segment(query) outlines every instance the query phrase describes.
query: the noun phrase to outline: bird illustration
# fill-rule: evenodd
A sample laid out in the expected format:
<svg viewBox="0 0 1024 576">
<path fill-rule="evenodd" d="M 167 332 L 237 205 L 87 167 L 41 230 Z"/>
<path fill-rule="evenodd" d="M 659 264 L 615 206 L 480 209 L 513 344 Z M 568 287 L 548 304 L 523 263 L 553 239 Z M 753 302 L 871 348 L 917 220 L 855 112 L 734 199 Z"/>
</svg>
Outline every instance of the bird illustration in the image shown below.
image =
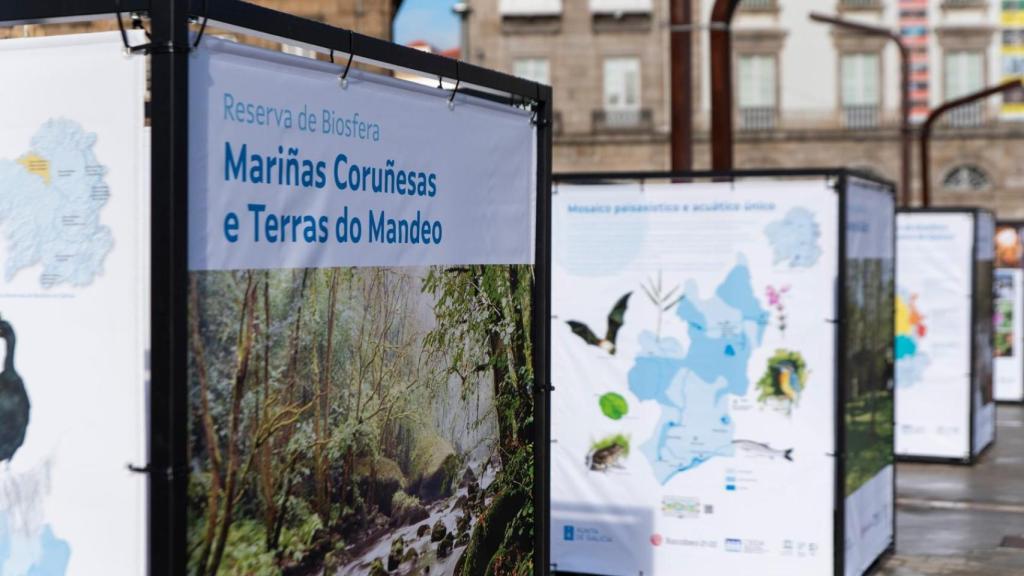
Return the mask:
<svg viewBox="0 0 1024 576">
<path fill-rule="evenodd" d="M 573 332 L 588 344 L 600 348 L 613 356 L 616 351 L 616 341 L 618 332 L 624 322 L 624 315 L 627 309 L 628 301 L 633 292 L 629 292 L 622 296 L 613 307 L 608 317 L 606 334 L 604 338 L 599 338 L 586 324 L 571 320 L 567 322 Z"/>
<path fill-rule="evenodd" d="M 14 330 L 8 322 L 0 319 L 0 338 L 4 338 L 6 345 L 6 354 L 3 372 L 0 372 L 0 462 L 9 461 L 23 444 L 29 419 L 30 402 L 22 380 L 15 370 L 14 363 L 15 345 L 16 341 Z"/>
<path fill-rule="evenodd" d="M 791 400 L 796 400 L 800 393 L 802 384 L 799 380 L 795 367 L 789 363 L 783 363 L 778 366 L 778 373 L 780 389 L 783 394 Z"/>
</svg>

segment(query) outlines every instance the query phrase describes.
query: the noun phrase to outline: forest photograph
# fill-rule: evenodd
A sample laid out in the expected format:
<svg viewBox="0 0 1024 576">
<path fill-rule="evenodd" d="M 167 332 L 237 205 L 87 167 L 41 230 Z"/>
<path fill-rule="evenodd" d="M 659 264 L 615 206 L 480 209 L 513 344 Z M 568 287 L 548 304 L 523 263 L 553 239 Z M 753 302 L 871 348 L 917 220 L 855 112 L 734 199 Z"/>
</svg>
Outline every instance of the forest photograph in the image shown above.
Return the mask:
<svg viewBox="0 0 1024 576">
<path fill-rule="evenodd" d="M 191 576 L 242 575 L 533 575 L 534 531 L 534 355 L 531 342 L 533 270 L 531 266 L 466 266 L 418 268 L 360 268 L 195 272 L 190 275 L 189 330 L 190 455 L 188 555 Z"/>
<path fill-rule="evenodd" d="M 895 277 L 893 260 L 873 259 L 851 259 L 846 262 L 845 359 L 845 382 L 846 497 L 873 478 L 886 467 L 893 464 L 894 420 L 894 305 Z"/>
</svg>

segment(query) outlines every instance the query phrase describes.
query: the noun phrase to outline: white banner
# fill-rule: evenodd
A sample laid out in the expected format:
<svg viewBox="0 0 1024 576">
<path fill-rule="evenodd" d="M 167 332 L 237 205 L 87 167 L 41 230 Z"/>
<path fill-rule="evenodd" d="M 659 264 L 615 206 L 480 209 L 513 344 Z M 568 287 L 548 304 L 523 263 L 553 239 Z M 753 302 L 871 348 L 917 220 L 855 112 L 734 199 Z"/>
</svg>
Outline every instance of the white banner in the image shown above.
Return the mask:
<svg viewBox="0 0 1024 576">
<path fill-rule="evenodd" d="M 996 401 L 1013 402 L 1024 402 L 1024 352 L 1020 349 L 1024 343 L 1024 278 L 1024 270 L 1017 268 L 1000 268 L 995 271 L 994 290 L 994 336 L 995 340 L 994 381 L 994 393 Z"/>
<path fill-rule="evenodd" d="M 975 260 L 973 212 L 911 212 L 898 214 L 897 241 L 896 365 L 896 451 L 897 455 L 965 459 L 971 454 L 970 421 L 971 414 L 972 272 Z"/>
<path fill-rule="evenodd" d="M 251 48 L 207 37 L 190 62 L 190 268 L 198 270 L 360 266 L 414 266 L 438 264 L 528 264 L 535 259 L 531 243 L 522 240 L 534 237 L 535 131 L 528 112 L 458 94 L 449 107 L 449 92 L 351 70 L 344 88 L 338 80 L 343 69 L 333 64 Z"/>
<path fill-rule="evenodd" d="M 825 180 L 780 182 L 673 185 L 559 186 L 554 197 L 552 324 L 552 563 L 561 571 L 609 575 L 704 574 L 824 575 L 832 573 L 834 556 L 836 365 L 835 289 L 838 276 L 838 195 Z"/>
<path fill-rule="evenodd" d="M 148 343 L 149 174 L 145 167 L 144 102 L 146 83 L 145 56 L 125 57 L 119 33 L 0 40 L 0 245 L 0 355 L 5 359 L 0 378 L 0 575 L 136 576 L 147 573 L 146 475 L 129 473 L 127 464 L 146 464 L 145 354 Z M 141 32 L 131 33 L 133 43 L 145 42 Z"/>
</svg>

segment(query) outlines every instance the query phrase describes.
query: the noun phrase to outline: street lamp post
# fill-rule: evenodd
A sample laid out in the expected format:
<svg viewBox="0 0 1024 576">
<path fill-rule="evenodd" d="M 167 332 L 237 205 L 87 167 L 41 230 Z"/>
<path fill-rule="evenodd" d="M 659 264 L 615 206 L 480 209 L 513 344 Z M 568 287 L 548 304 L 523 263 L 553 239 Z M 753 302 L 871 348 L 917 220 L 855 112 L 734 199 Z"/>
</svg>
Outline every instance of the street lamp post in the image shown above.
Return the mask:
<svg viewBox="0 0 1024 576">
<path fill-rule="evenodd" d="M 902 149 L 900 185 L 901 189 L 901 204 L 905 207 L 909 206 L 911 198 L 910 181 L 910 175 L 912 140 L 912 133 L 910 123 L 910 59 L 909 51 L 899 34 L 888 28 L 849 20 L 837 16 L 833 16 L 812 12 L 809 19 L 817 22 L 824 23 L 848 30 L 864 34 L 884 37 L 894 42 L 899 47 L 901 62 L 901 142 Z"/>
<path fill-rule="evenodd" d="M 710 40 L 710 68 L 712 96 L 711 106 L 712 170 L 724 172 L 733 170 L 733 92 L 731 35 L 730 24 L 740 0 L 715 0 L 711 15 Z"/>
<path fill-rule="evenodd" d="M 1022 83 L 1021 79 L 1016 79 L 947 102 L 931 112 L 922 127 L 920 135 L 920 153 L 922 188 L 922 205 L 927 208 L 931 206 L 930 153 L 930 140 L 933 126 L 937 120 L 947 112 L 953 109 L 973 103 L 991 96 L 1021 87 Z"/>
<path fill-rule="evenodd" d="M 670 0 L 670 21 L 671 27 L 670 42 L 671 90 L 671 164 L 673 172 L 684 172 L 692 169 L 692 127 L 693 121 L 692 98 L 692 38 L 691 34 L 692 18 L 691 0 Z"/>
</svg>

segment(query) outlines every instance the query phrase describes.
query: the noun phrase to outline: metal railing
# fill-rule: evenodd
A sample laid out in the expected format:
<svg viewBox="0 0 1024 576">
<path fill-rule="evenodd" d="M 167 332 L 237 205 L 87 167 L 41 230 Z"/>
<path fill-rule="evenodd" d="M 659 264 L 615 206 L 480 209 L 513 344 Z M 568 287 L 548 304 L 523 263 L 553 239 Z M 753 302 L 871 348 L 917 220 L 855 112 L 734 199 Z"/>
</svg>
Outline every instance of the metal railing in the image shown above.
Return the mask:
<svg viewBox="0 0 1024 576">
<path fill-rule="evenodd" d="M 745 131 L 762 131 L 771 130 L 776 127 L 778 114 L 776 108 L 772 107 L 749 107 L 749 108 L 739 108 L 739 129 Z"/>
<path fill-rule="evenodd" d="M 653 115 L 651 109 L 614 110 L 608 109 L 593 110 L 592 119 L 592 124 L 595 132 L 640 132 L 653 130 Z"/>
<path fill-rule="evenodd" d="M 948 112 L 946 121 L 948 126 L 956 128 L 968 128 L 979 127 L 984 124 L 984 109 L 982 101 L 970 104 L 953 109 Z"/>
<path fill-rule="evenodd" d="M 777 7 L 777 0 L 741 0 L 740 7 L 741 9 L 760 10 L 769 10 Z"/>
<path fill-rule="evenodd" d="M 857 130 L 871 129 L 879 127 L 879 121 L 880 113 L 878 105 L 849 105 L 843 107 L 843 124 L 845 128 Z"/>
<path fill-rule="evenodd" d="M 876 8 L 881 6 L 880 0 L 840 0 L 839 4 L 841 8 Z"/>
</svg>

